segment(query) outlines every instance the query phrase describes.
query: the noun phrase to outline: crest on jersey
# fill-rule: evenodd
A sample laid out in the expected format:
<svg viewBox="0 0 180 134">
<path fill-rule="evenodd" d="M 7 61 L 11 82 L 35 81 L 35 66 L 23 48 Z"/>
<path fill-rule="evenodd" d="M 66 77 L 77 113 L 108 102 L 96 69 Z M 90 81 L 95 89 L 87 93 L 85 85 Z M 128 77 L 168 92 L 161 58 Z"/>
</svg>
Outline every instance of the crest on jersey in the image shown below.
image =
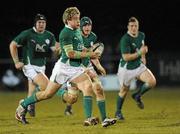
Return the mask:
<svg viewBox="0 0 180 134">
<path fill-rule="evenodd" d="M 81 50 L 80 51 L 84 48 L 84 45 L 80 43 L 78 43 L 77 50 Z"/>
<path fill-rule="evenodd" d="M 91 40 L 90 45 L 93 46 L 94 42 L 92 41 Z"/>
<path fill-rule="evenodd" d="M 50 45 L 48 44 L 50 44 L 50 40 L 48 39 L 45 40 L 46 44 Z"/>
</svg>

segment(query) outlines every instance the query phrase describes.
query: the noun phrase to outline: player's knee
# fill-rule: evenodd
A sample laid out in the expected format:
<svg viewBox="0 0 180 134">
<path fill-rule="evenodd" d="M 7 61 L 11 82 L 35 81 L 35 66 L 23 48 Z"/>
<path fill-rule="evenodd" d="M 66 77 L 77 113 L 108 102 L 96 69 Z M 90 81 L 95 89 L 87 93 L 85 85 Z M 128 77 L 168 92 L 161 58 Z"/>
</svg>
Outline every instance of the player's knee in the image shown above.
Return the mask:
<svg viewBox="0 0 180 134">
<path fill-rule="evenodd" d="M 122 86 L 119 92 L 119 96 L 124 97 L 126 96 L 129 90 L 129 88 L 124 86 Z"/>
<path fill-rule="evenodd" d="M 156 79 L 154 78 L 150 80 L 149 83 L 148 83 L 151 88 L 155 87 L 156 85 Z"/>
<path fill-rule="evenodd" d="M 102 97 L 104 93 L 102 88 L 97 88 L 96 90 L 98 95 L 102 95 Z"/>
<path fill-rule="evenodd" d="M 105 99 L 105 96 L 103 90 L 97 90 L 96 95 L 96 99 Z"/>
<path fill-rule="evenodd" d="M 46 81 L 44 84 L 40 84 L 39 86 L 41 91 L 44 91 L 46 89 L 47 85 Z"/>
<path fill-rule="evenodd" d="M 86 80 L 82 83 L 80 84 L 82 85 L 78 86 L 82 88 L 79 88 L 83 93 L 84 96 L 92 96 L 93 94 L 93 89 L 92 82 L 90 80 Z"/>
<path fill-rule="evenodd" d="M 88 92 L 92 92 L 92 88 L 93 88 L 92 84 L 90 82 L 86 84 L 85 87 L 86 91 Z"/>
<path fill-rule="evenodd" d="M 104 96 L 104 92 L 102 86 L 100 84 L 96 83 L 94 86 L 95 89 L 94 89 L 97 95 Z"/>
<path fill-rule="evenodd" d="M 53 94 L 49 93 L 51 92 L 46 92 L 44 96 L 44 99 L 49 99 L 53 97 Z"/>
<path fill-rule="evenodd" d="M 41 92 L 37 92 L 36 95 L 37 99 L 40 101 L 41 100 L 45 100 L 51 98 L 53 95 L 46 91 L 39 91 Z"/>
</svg>

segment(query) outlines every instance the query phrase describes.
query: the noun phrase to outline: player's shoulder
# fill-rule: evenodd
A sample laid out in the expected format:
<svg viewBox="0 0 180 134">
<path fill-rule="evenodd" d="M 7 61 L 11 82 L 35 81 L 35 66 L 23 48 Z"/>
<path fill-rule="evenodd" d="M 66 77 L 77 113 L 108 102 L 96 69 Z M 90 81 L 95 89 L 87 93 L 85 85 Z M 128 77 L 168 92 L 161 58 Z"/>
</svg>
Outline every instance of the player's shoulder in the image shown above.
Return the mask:
<svg viewBox="0 0 180 134">
<path fill-rule="evenodd" d="M 89 38 L 90 38 L 94 41 L 92 42 L 97 42 L 97 35 L 93 32 L 91 32 L 89 36 Z"/>
<path fill-rule="evenodd" d="M 65 35 L 69 35 L 74 33 L 73 30 L 67 27 L 65 27 L 61 30 L 60 34 L 61 36 Z"/>
<path fill-rule="evenodd" d="M 19 39 L 23 39 L 24 40 L 28 38 L 31 34 L 32 32 L 32 28 L 30 28 L 28 29 L 23 30 L 13 39 L 16 43 L 17 41 L 18 43 Z"/>
<path fill-rule="evenodd" d="M 90 35 L 94 37 L 98 37 L 97 36 L 94 32 L 91 31 Z"/>
<path fill-rule="evenodd" d="M 55 36 L 54 35 L 51 31 L 47 30 L 45 30 L 45 33 L 51 36 Z"/>
<path fill-rule="evenodd" d="M 145 34 L 145 33 L 140 31 L 139 32 L 139 36 L 143 36 L 144 38 Z"/>
<path fill-rule="evenodd" d="M 27 29 L 26 29 L 21 32 L 21 34 L 28 34 L 33 32 L 33 29 L 31 28 Z"/>
<path fill-rule="evenodd" d="M 127 33 L 125 33 L 121 38 L 121 40 L 126 40 L 130 38 L 129 34 Z"/>
</svg>

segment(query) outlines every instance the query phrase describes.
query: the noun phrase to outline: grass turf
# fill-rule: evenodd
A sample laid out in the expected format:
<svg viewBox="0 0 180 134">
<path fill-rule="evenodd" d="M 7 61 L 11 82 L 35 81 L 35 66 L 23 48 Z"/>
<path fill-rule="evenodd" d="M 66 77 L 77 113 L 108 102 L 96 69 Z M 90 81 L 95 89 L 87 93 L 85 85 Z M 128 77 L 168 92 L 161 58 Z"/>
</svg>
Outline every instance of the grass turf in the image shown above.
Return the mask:
<svg viewBox="0 0 180 134">
<path fill-rule="evenodd" d="M 82 100 L 81 93 L 77 103 L 73 105 L 74 116 L 64 116 L 64 112 L 65 104 L 56 96 L 53 98 L 36 104 L 36 117 L 33 118 L 27 115 L 27 119 L 31 123 L 27 125 L 23 125 L 17 122 L 14 117 L 15 110 L 20 99 L 26 97 L 26 92 L 0 92 L 0 134 L 73 134 L 124 134 L 180 134 L 180 89 L 162 88 L 160 89 L 154 89 L 143 96 L 143 100 L 145 104 L 145 110 L 138 109 L 135 103 L 131 97 L 129 93 L 124 103 L 123 112 L 125 117 L 125 121 L 121 121 L 117 122 L 114 126 L 103 128 L 100 124 L 95 126 L 85 127 L 82 125 L 84 120 L 84 112 L 82 106 Z M 115 112 L 117 92 L 106 92 L 106 103 L 107 113 L 109 117 L 113 117 Z M 93 108 L 93 116 L 100 116 L 96 105 L 96 101 L 94 99 Z"/>
</svg>

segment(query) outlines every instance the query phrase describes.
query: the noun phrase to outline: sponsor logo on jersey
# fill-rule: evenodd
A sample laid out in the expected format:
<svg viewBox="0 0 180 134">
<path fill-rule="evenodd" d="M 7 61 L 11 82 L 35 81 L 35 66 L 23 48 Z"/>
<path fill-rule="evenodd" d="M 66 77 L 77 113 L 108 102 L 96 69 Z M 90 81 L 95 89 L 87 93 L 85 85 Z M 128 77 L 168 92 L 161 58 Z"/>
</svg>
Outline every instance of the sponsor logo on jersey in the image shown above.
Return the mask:
<svg viewBox="0 0 180 134">
<path fill-rule="evenodd" d="M 48 39 L 45 40 L 46 44 L 41 45 L 37 43 L 36 42 L 35 40 L 31 39 L 31 42 L 34 46 L 35 44 L 35 51 L 38 52 L 46 52 L 45 47 L 48 45 L 45 45 L 50 43 L 50 40 Z"/>
<path fill-rule="evenodd" d="M 92 41 L 91 40 L 90 45 L 93 46 L 94 42 Z"/>
<path fill-rule="evenodd" d="M 43 48 L 47 45 L 45 44 L 42 45 L 42 46 L 38 44 L 36 44 L 36 48 L 35 48 L 37 52 L 45 52 L 45 48 Z"/>
<path fill-rule="evenodd" d="M 81 50 L 80 51 L 84 48 L 84 45 L 80 43 L 78 43 L 77 50 Z"/>
</svg>

